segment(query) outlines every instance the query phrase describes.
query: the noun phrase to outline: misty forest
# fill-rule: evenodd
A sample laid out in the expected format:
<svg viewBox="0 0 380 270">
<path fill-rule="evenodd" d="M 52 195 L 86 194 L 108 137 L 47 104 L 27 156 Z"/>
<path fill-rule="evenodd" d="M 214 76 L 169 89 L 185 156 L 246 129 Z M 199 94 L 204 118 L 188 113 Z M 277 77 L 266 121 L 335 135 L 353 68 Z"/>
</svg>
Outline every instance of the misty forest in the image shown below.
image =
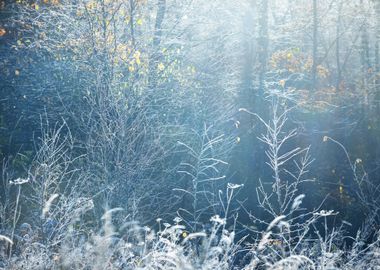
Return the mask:
<svg viewBox="0 0 380 270">
<path fill-rule="evenodd" d="M 0 269 L 108 269 L 216 270 L 345 269 L 380 269 L 380 0 L 3 0 L 0 9 Z"/>
</svg>

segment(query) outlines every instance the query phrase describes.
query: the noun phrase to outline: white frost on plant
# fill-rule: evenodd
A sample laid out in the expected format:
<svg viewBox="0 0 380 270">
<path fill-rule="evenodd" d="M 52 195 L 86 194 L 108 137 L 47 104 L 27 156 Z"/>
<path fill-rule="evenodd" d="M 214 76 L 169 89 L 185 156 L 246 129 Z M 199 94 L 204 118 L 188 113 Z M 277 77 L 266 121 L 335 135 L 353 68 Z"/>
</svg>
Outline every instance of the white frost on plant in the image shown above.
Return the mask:
<svg viewBox="0 0 380 270">
<path fill-rule="evenodd" d="M 8 237 L 3 235 L 0 235 L 0 241 L 4 241 L 10 243 L 8 244 L 13 245 L 13 241 Z"/>
<path fill-rule="evenodd" d="M 55 199 L 59 197 L 59 194 L 53 194 L 47 201 L 44 206 L 43 210 L 42 211 L 42 218 L 45 218 L 50 209 L 52 204 Z"/>
<path fill-rule="evenodd" d="M 293 203 L 291 209 L 294 210 L 298 209 L 299 207 L 302 203 L 302 202 L 305 197 L 305 195 L 303 194 L 298 195 L 296 198 L 295 198 Z"/>
<path fill-rule="evenodd" d="M 260 241 L 257 248 L 258 248 L 259 251 L 263 250 L 269 241 L 271 234 L 271 232 L 267 232 L 267 234 L 266 232 Z"/>
<path fill-rule="evenodd" d="M 215 216 L 211 217 L 210 221 L 214 223 L 218 223 L 222 225 L 225 225 L 226 224 L 226 220 L 223 218 L 222 218 L 218 215 L 213 215 Z"/>
<path fill-rule="evenodd" d="M 228 189 L 236 189 L 244 186 L 244 184 L 240 184 L 228 183 L 227 186 Z"/>
<path fill-rule="evenodd" d="M 175 217 L 173 220 L 177 225 L 179 223 L 183 220 L 179 217 Z"/>
<path fill-rule="evenodd" d="M 274 227 L 287 216 L 283 215 L 282 215 L 277 217 L 269 224 L 269 225 L 267 229 L 267 231 L 269 231 Z"/>
</svg>

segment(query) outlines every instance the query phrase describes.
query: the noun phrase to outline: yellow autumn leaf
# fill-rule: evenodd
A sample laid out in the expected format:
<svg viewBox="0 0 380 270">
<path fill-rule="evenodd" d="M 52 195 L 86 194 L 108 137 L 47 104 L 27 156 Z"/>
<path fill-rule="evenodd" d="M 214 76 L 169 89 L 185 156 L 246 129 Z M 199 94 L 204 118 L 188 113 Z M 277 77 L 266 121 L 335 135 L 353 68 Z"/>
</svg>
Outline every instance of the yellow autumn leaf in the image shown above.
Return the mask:
<svg viewBox="0 0 380 270">
<path fill-rule="evenodd" d="M 39 5 L 38 4 L 34 4 L 34 8 L 37 12 L 39 9 Z"/>
<path fill-rule="evenodd" d="M 87 3 L 86 7 L 88 7 L 86 8 L 90 10 L 96 8 L 96 3 L 92 1 L 92 2 Z"/>
<path fill-rule="evenodd" d="M 327 78 L 328 74 L 329 74 L 329 70 L 321 65 L 318 65 L 317 68 L 317 73 L 320 78 Z"/>
<path fill-rule="evenodd" d="M 157 67 L 159 69 L 157 70 L 163 71 L 165 69 L 165 65 L 163 63 L 159 63 Z"/>
<path fill-rule="evenodd" d="M 133 56 L 135 60 L 137 65 L 140 65 L 141 63 L 140 57 L 141 53 L 138 51 L 136 51 Z"/>
<path fill-rule="evenodd" d="M 142 19 L 140 17 L 139 20 L 138 18 L 136 22 L 137 24 L 138 25 L 142 25 L 143 23 Z"/>
<path fill-rule="evenodd" d="M 135 69 L 133 65 L 130 65 L 128 68 L 129 72 L 133 72 Z"/>
</svg>

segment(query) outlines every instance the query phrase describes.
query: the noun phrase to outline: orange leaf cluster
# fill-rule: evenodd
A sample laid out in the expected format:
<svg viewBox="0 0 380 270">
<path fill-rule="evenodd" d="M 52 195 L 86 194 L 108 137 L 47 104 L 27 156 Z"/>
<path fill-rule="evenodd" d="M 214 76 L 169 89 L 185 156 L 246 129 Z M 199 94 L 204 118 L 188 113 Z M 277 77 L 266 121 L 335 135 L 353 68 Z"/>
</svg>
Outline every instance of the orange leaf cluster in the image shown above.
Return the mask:
<svg viewBox="0 0 380 270">
<path fill-rule="evenodd" d="M 7 32 L 4 28 L 0 28 L 0 37 L 5 35 Z"/>
<path fill-rule="evenodd" d="M 310 72 L 312 65 L 312 59 L 309 55 L 302 53 L 297 49 L 290 49 L 278 51 L 273 54 L 270 59 L 270 64 L 273 69 L 284 69 L 292 73 L 297 73 L 297 72 L 301 73 Z"/>
</svg>

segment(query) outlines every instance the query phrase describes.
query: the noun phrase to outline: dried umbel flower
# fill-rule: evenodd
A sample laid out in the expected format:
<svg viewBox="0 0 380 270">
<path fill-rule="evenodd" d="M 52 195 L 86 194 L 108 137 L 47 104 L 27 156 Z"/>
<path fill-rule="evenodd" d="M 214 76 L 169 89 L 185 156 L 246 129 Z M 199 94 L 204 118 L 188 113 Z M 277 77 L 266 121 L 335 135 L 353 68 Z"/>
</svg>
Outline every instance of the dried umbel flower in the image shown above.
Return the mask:
<svg viewBox="0 0 380 270">
<path fill-rule="evenodd" d="M 313 214 L 316 216 L 327 217 L 327 216 L 336 215 L 339 213 L 335 212 L 333 211 L 335 210 L 322 210 Z"/>
<path fill-rule="evenodd" d="M 17 179 L 9 181 L 9 184 L 12 185 L 20 185 L 30 182 L 30 179 L 28 178 L 17 178 Z"/>
</svg>

